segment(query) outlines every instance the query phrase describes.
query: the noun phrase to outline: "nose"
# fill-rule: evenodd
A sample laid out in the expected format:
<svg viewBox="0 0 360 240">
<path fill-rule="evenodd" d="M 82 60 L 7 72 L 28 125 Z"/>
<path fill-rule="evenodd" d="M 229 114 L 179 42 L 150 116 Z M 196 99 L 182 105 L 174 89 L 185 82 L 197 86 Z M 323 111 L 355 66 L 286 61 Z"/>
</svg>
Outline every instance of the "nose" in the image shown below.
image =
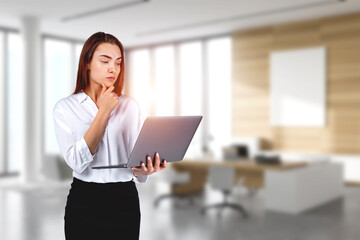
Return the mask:
<svg viewBox="0 0 360 240">
<path fill-rule="evenodd" d="M 110 73 L 114 72 L 114 66 L 113 66 L 110 64 L 108 68 L 108 72 Z"/>
<path fill-rule="evenodd" d="M 109 73 L 113 73 L 117 71 L 117 67 L 116 62 L 112 63 L 109 63 L 108 66 L 108 71 Z"/>
</svg>

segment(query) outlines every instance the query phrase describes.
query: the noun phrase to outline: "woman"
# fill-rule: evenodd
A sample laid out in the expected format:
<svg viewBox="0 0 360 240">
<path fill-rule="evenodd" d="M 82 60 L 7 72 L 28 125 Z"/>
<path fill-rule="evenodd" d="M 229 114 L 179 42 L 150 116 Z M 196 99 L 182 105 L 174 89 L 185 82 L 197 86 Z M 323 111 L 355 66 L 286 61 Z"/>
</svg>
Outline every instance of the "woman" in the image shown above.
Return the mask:
<svg viewBox="0 0 360 240">
<path fill-rule="evenodd" d="M 160 165 L 160 156 L 156 153 L 154 166 L 151 157 L 146 157 L 147 164 L 142 163 L 141 167 L 137 167 L 129 169 L 111 169 L 93 170 L 92 166 L 102 166 L 126 163 L 141 127 L 143 123 L 137 103 L 132 99 L 121 94 L 124 81 L 124 52 L 123 47 L 119 40 L 112 35 L 99 32 L 89 37 L 83 47 L 79 62 L 76 87 L 74 94 L 60 100 L 55 106 L 53 112 L 56 135 L 62 153 L 66 162 L 73 170 L 73 178 L 65 209 L 65 233 L 66 239 L 102 239 L 106 240 L 115 239 L 139 239 L 140 211 L 138 193 L 134 182 L 145 182 L 148 175 L 165 168 L 167 164 L 164 159 Z"/>
</svg>

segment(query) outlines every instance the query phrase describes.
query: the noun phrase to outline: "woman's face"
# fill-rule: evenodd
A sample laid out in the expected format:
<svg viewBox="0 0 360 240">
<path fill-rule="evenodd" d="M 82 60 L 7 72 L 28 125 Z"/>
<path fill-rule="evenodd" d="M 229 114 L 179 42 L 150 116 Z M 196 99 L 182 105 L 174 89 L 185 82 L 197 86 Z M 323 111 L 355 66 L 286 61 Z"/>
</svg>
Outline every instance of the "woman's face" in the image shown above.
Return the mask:
<svg viewBox="0 0 360 240">
<path fill-rule="evenodd" d="M 98 45 L 88 66 L 89 72 L 90 84 L 98 84 L 101 86 L 103 82 L 107 88 L 113 85 L 116 81 L 120 72 L 121 68 L 120 66 L 122 59 L 120 48 L 116 45 L 108 43 L 102 43 Z"/>
</svg>

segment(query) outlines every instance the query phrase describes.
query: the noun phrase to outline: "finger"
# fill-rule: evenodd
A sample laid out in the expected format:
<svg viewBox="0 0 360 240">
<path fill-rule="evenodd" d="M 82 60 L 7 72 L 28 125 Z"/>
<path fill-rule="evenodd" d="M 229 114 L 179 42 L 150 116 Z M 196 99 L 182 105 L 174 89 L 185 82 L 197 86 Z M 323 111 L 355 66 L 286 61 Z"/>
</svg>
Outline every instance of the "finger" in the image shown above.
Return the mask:
<svg viewBox="0 0 360 240">
<path fill-rule="evenodd" d="M 134 177 L 135 176 L 139 176 L 139 172 L 141 172 L 141 171 L 135 168 L 132 168 L 133 172 Z"/>
<path fill-rule="evenodd" d="M 114 86 L 110 86 L 106 91 L 107 93 L 111 93 L 114 89 Z"/>
<path fill-rule="evenodd" d="M 158 153 L 155 154 L 154 170 L 156 172 L 160 170 L 160 158 Z"/>
<path fill-rule="evenodd" d="M 161 166 L 160 169 L 161 170 L 167 167 L 167 165 L 168 165 L 166 160 L 164 158 Z"/>
<path fill-rule="evenodd" d="M 142 162 L 141 165 L 141 171 L 147 172 L 148 170 L 148 168 L 144 165 L 146 164 Z"/>
<path fill-rule="evenodd" d="M 151 158 L 148 156 L 147 159 L 147 165 L 148 171 L 152 173 L 153 171 L 154 173 L 154 169 Z"/>
<path fill-rule="evenodd" d="M 101 94 L 103 94 L 106 90 L 107 89 L 105 84 L 103 82 L 102 84 L 102 89 Z"/>
</svg>

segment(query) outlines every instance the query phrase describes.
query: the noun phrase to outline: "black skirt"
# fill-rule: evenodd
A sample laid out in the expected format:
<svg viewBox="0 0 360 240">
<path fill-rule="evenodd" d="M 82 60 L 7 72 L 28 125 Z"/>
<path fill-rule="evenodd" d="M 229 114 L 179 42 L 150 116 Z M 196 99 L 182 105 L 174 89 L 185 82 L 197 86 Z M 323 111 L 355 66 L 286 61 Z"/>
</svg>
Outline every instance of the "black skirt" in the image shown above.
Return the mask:
<svg viewBox="0 0 360 240">
<path fill-rule="evenodd" d="M 118 240 L 122 239 L 131 240 L 139 239 L 140 219 L 140 210 L 138 194 L 135 183 L 131 181 L 129 182 L 107 183 L 96 183 L 84 182 L 74 177 L 67 200 L 65 211 L 65 234 L 66 240 L 96 239 L 111 240 Z"/>
</svg>

